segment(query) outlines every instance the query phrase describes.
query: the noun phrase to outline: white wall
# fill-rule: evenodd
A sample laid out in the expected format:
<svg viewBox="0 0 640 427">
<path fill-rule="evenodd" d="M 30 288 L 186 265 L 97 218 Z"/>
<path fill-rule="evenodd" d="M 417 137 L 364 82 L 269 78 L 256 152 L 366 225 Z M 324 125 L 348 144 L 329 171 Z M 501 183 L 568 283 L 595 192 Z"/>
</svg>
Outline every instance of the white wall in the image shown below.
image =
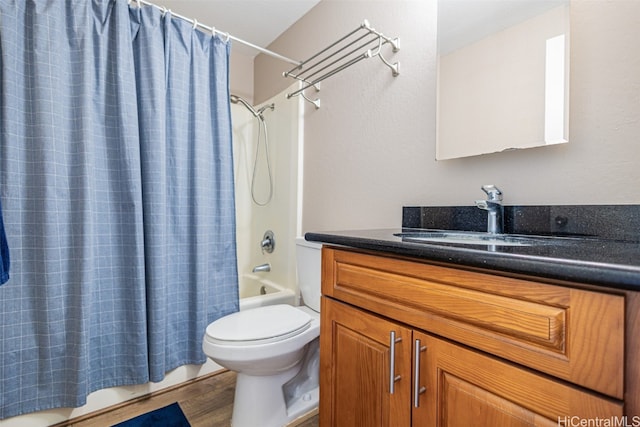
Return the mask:
<svg viewBox="0 0 640 427">
<path fill-rule="evenodd" d="M 493 182 L 505 192 L 505 204 L 621 204 L 640 203 L 640 118 L 640 2 L 623 0 L 573 0 L 571 7 L 571 95 L 569 143 L 455 160 L 435 161 L 436 25 L 436 1 L 352 1 L 323 0 L 268 48 L 289 57 L 303 59 L 345 34 L 366 18 L 377 29 L 390 36 L 401 36 L 401 50 L 395 56 L 401 63 L 400 76 L 393 78 L 387 68 L 376 59 L 366 60 L 325 81 L 320 94 L 322 109 L 305 108 L 305 171 L 303 231 L 360 228 L 396 227 L 400 225 L 402 205 L 472 205 L 472 201 L 482 196 L 480 185 Z M 280 75 L 289 66 L 260 54 L 256 59 L 254 97 L 258 102 L 290 83 Z"/>
</svg>

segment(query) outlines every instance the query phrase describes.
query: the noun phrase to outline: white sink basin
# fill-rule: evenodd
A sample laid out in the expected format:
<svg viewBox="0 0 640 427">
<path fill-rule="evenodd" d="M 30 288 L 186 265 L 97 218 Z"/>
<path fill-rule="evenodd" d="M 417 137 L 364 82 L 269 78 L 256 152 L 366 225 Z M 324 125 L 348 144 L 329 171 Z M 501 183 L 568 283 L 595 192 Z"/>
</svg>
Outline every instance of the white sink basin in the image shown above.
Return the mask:
<svg viewBox="0 0 640 427">
<path fill-rule="evenodd" d="M 532 246 L 550 243 L 544 239 L 540 238 L 502 234 L 495 234 L 474 232 L 440 231 L 409 231 L 393 234 L 398 237 L 401 237 L 403 241 L 422 243 L 442 243 L 468 245 L 514 246 Z"/>
</svg>

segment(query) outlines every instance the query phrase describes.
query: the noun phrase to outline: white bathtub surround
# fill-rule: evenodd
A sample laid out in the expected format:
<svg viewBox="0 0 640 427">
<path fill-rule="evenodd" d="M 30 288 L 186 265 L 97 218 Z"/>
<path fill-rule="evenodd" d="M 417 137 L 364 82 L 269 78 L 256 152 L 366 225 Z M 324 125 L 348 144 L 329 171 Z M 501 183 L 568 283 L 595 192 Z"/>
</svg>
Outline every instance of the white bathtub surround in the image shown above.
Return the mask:
<svg viewBox="0 0 640 427">
<path fill-rule="evenodd" d="M 233 122 L 234 160 L 236 199 L 236 228 L 238 259 L 238 267 L 241 289 L 245 274 L 250 274 L 255 266 L 270 263 L 271 271 L 255 273 L 257 277 L 268 280 L 292 291 L 297 294 L 295 259 L 295 239 L 299 234 L 300 190 L 301 182 L 299 178 L 302 150 L 302 116 L 304 109 L 301 99 L 286 99 L 286 90 L 253 108 L 259 109 L 264 105 L 274 105 L 273 110 L 267 109 L 262 112 L 268 131 L 270 164 L 273 183 L 273 196 L 271 201 L 263 207 L 252 202 L 251 185 L 253 179 L 259 123 L 249 110 L 242 104 L 231 104 Z M 269 175 L 266 164 L 264 139 L 258 150 L 255 185 L 254 190 L 255 198 L 261 201 L 267 200 Z M 263 252 L 260 245 L 267 230 L 272 230 L 277 244 L 273 253 Z"/>
<path fill-rule="evenodd" d="M 244 275 L 240 280 L 240 310 L 242 311 L 257 307 L 280 304 L 296 305 L 296 293 L 289 288 L 286 288 L 270 280 L 262 278 L 256 275 Z"/>
</svg>

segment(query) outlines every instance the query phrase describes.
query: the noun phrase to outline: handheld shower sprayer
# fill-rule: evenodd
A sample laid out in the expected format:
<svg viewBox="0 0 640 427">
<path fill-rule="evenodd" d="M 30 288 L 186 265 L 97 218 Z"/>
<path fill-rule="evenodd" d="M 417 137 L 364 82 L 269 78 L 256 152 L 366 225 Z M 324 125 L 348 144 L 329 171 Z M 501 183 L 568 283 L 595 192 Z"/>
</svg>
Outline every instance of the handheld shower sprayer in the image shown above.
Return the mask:
<svg viewBox="0 0 640 427">
<path fill-rule="evenodd" d="M 250 103 L 238 95 L 230 94 L 230 102 L 237 104 L 239 103 L 245 106 L 259 122 L 257 137 L 257 141 L 253 169 L 251 185 L 251 196 L 254 203 L 259 206 L 266 206 L 271 200 L 273 196 L 273 180 L 270 163 L 269 152 L 267 128 L 264 116 L 263 115 L 264 111 L 269 110 L 273 111 L 276 108 L 274 103 L 264 105 L 256 110 Z M 254 193 L 257 172 L 258 158 L 261 142 L 261 135 L 264 134 L 264 153 L 266 161 L 268 176 L 269 191 L 267 199 L 265 202 L 258 201 Z"/>
</svg>

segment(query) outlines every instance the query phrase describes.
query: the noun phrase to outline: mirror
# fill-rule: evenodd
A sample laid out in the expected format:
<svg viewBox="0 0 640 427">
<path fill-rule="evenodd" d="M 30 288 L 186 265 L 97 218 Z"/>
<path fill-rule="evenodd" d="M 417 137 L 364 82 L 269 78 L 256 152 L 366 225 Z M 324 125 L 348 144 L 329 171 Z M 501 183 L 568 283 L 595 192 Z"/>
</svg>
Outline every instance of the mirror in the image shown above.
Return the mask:
<svg viewBox="0 0 640 427">
<path fill-rule="evenodd" d="M 569 0 L 438 0 L 438 68 L 436 160 L 443 160 L 568 142 L 569 84 Z"/>
</svg>

